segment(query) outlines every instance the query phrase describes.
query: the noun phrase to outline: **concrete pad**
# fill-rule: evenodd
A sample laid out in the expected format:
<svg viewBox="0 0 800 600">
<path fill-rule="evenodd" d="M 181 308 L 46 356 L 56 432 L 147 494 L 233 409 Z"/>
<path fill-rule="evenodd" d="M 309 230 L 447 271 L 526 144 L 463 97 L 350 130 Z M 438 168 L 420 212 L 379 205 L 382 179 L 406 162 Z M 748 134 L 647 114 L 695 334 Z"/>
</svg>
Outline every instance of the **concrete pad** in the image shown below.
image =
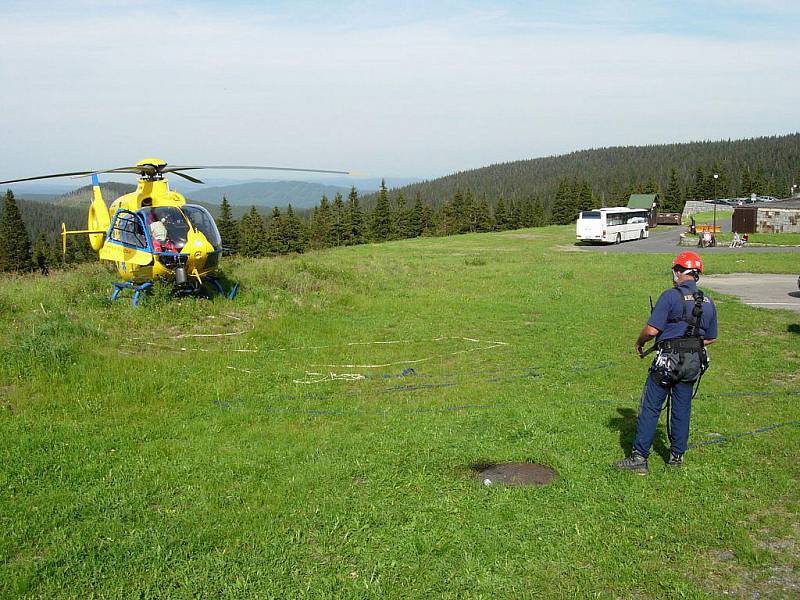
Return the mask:
<svg viewBox="0 0 800 600">
<path fill-rule="evenodd" d="M 800 292 L 798 288 L 798 274 L 762 274 L 741 273 L 737 274 L 701 276 L 700 287 L 739 297 L 743 303 L 761 308 L 792 310 L 800 313 Z"/>
</svg>

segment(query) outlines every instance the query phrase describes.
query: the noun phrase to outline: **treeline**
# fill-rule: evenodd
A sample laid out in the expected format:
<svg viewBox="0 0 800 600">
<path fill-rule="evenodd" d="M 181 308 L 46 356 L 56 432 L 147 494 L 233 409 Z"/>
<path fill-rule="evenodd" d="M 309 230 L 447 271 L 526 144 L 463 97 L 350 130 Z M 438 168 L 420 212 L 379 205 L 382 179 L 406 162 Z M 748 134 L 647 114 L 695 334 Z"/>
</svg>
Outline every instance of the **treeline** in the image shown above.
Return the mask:
<svg viewBox="0 0 800 600">
<path fill-rule="evenodd" d="M 465 193 L 468 189 L 476 198 L 485 198 L 492 208 L 502 198 L 505 204 L 525 202 L 530 198 L 540 198 L 547 213 L 554 212 L 559 190 L 582 180 L 590 182 L 594 205 L 602 206 L 626 205 L 630 193 L 659 193 L 667 208 L 679 209 L 687 199 L 710 199 L 716 197 L 740 197 L 754 193 L 787 198 L 793 184 L 800 184 L 800 133 L 788 135 L 737 140 L 660 145 L 603 148 L 574 152 L 570 154 L 497 164 L 399 188 L 389 192 L 392 200 L 402 193 L 406 197 L 420 196 L 423 203 L 438 208 L 458 191 Z M 364 197 L 364 206 L 372 207 L 377 201 L 377 194 Z M 719 178 L 714 180 L 713 173 L 719 173 Z"/>
<path fill-rule="evenodd" d="M 413 238 L 423 236 L 441 236 L 475 232 L 484 232 L 543 226 L 550 222 L 540 199 L 530 198 L 522 202 L 505 202 L 501 200 L 492 208 L 486 198 L 477 199 L 471 192 L 457 192 L 437 209 L 425 204 L 419 195 L 410 203 L 401 192 L 392 201 L 386 185 L 383 181 L 375 203 L 371 209 L 362 209 L 357 189 L 352 188 L 346 200 L 338 193 L 331 202 L 325 195 L 313 210 L 297 214 L 290 205 L 284 213 L 276 206 L 269 215 L 262 217 L 254 205 L 240 221 L 232 218 L 230 204 L 223 198 L 217 222 L 226 252 L 252 257 L 303 252 L 307 250 Z M 582 182 L 576 187 L 565 188 L 564 199 L 570 202 L 589 186 L 587 182 Z"/>
<path fill-rule="evenodd" d="M 96 259 L 96 254 L 91 248 L 85 236 L 68 236 L 66 255 L 62 251 L 60 229 L 62 221 L 71 229 L 85 228 L 86 212 L 82 209 L 60 207 L 45 203 L 17 201 L 12 191 L 8 190 L 4 196 L 0 210 L 0 272 L 22 272 L 38 270 L 45 274 L 54 266 L 60 266 Z"/>
</svg>

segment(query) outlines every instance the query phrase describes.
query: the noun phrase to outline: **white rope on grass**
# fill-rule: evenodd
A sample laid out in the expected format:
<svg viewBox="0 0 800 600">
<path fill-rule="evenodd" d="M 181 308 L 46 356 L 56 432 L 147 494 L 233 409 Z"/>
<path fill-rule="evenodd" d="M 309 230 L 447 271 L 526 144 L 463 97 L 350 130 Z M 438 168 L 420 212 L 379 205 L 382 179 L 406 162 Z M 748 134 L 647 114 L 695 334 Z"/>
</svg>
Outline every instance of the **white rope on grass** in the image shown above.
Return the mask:
<svg viewBox="0 0 800 600">
<path fill-rule="evenodd" d="M 352 381 L 365 380 L 366 376 L 362 374 L 354 373 L 343 373 L 339 374 L 331 372 L 329 374 L 321 378 L 304 380 L 293 380 L 293 383 L 298 384 L 312 384 L 338 380 Z M 317 377 L 323 374 L 319 373 L 306 371 L 306 375 L 312 377 Z"/>
</svg>

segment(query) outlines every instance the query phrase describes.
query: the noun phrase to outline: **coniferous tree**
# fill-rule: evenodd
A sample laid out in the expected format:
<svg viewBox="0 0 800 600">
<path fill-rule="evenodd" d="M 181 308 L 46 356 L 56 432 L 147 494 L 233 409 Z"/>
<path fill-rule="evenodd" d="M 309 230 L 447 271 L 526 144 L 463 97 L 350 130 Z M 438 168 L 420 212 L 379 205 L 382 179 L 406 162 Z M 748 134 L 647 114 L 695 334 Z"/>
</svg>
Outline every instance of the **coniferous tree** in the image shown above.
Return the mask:
<svg viewBox="0 0 800 600">
<path fill-rule="evenodd" d="M 423 223 L 423 207 L 420 195 L 418 192 L 415 197 L 415 201 L 413 206 L 409 213 L 408 226 L 410 237 L 418 237 L 422 235 L 424 230 Z"/>
<path fill-rule="evenodd" d="M 17 205 L 12 191 L 8 190 L 5 196 L 3 214 L 0 220 L 0 271 L 8 272 L 13 271 L 21 272 L 30 271 L 32 267 L 31 248 L 31 242 L 23 220 Z"/>
<path fill-rule="evenodd" d="M 350 226 L 342 196 L 339 192 L 337 192 L 332 206 L 332 217 L 331 240 L 332 244 L 336 246 L 348 245 L 350 234 Z"/>
<path fill-rule="evenodd" d="M 267 220 L 265 247 L 266 252 L 273 254 L 284 254 L 288 252 L 288 248 L 284 228 L 284 219 L 278 207 L 273 207 L 272 213 Z"/>
<path fill-rule="evenodd" d="M 264 255 L 266 251 L 266 237 L 263 218 L 262 219 L 255 206 L 251 206 L 250 211 L 242 217 L 240 224 L 239 241 L 239 250 L 242 255 L 248 257 L 259 257 Z"/>
<path fill-rule="evenodd" d="M 430 236 L 435 234 L 435 224 L 436 218 L 433 209 L 427 205 L 423 205 L 422 210 L 421 226 L 422 236 Z"/>
<path fill-rule="evenodd" d="M 538 195 L 534 202 L 532 212 L 532 227 L 542 227 L 546 224 L 545 214 L 541 199 Z"/>
<path fill-rule="evenodd" d="M 283 229 L 284 235 L 284 242 L 286 247 L 286 251 L 290 253 L 294 252 L 301 253 L 306 249 L 307 237 L 304 224 L 296 215 L 290 203 L 285 216 Z"/>
<path fill-rule="evenodd" d="M 440 209 L 438 216 L 438 226 L 437 228 L 438 234 L 443 236 L 454 235 L 458 230 L 457 226 L 456 213 L 451 202 L 445 202 Z"/>
<path fill-rule="evenodd" d="M 575 219 L 577 211 L 566 179 L 562 179 L 555 197 L 552 210 L 552 223 L 560 225 L 565 225 L 570 223 Z"/>
<path fill-rule="evenodd" d="M 52 252 L 51 248 L 44 233 L 45 232 L 40 232 L 33 246 L 33 256 L 32 263 L 34 268 L 39 270 L 42 275 L 48 275 Z"/>
<path fill-rule="evenodd" d="M 411 227 L 412 209 L 408 208 L 404 194 L 401 190 L 396 199 L 396 227 L 397 237 L 403 239 L 415 237 Z"/>
<path fill-rule="evenodd" d="M 524 227 L 524 222 L 523 201 L 516 201 L 511 204 L 511 217 L 510 219 L 513 229 L 518 229 Z"/>
<path fill-rule="evenodd" d="M 372 214 L 371 233 L 373 241 L 380 242 L 393 239 L 394 233 L 394 221 L 388 196 L 388 190 L 384 180 L 382 180 L 378 198 Z"/>
<path fill-rule="evenodd" d="M 322 195 L 319 206 L 315 208 L 311 224 L 311 237 L 310 242 L 312 248 L 324 248 L 332 246 L 332 238 L 333 218 L 329 201 L 326 195 Z"/>
<path fill-rule="evenodd" d="M 487 232 L 493 230 L 490 211 L 487 199 L 484 196 L 477 204 L 474 212 L 475 216 L 475 224 L 474 222 L 475 231 L 480 232 Z"/>
<path fill-rule="evenodd" d="M 501 195 L 495 207 L 494 214 L 495 227 L 499 231 L 503 231 L 509 229 L 509 220 L 504 200 Z"/>
<path fill-rule="evenodd" d="M 358 192 L 353 185 L 348 197 L 348 218 L 350 231 L 348 240 L 350 244 L 361 244 L 365 242 L 366 236 L 363 212 L 360 210 Z"/>
<path fill-rule="evenodd" d="M 593 207 L 594 201 L 592 192 L 588 180 L 584 178 L 581 182 L 578 191 L 577 205 L 578 212 L 587 211 L 591 210 Z"/>
<path fill-rule="evenodd" d="M 741 180 L 739 190 L 739 196 L 750 196 L 754 192 L 754 188 L 753 183 L 751 172 L 749 166 L 745 166 L 741 173 Z"/>
<path fill-rule="evenodd" d="M 237 254 L 239 247 L 239 226 L 232 216 L 231 207 L 224 195 L 220 207 L 219 217 L 217 223 L 223 247 L 231 254 Z"/>
<path fill-rule="evenodd" d="M 678 178 L 677 170 L 673 167 L 670 172 L 669 182 L 664 197 L 663 207 L 666 211 L 673 212 L 681 212 L 683 208 L 680 185 Z"/>
</svg>

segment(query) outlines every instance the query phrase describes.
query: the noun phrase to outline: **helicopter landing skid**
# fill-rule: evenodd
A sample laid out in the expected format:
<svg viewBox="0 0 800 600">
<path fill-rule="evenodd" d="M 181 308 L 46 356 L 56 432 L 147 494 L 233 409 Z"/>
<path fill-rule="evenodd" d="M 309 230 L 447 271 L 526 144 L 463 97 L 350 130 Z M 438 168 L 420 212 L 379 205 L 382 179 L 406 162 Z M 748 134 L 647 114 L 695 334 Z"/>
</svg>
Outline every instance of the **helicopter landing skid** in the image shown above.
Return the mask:
<svg viewBox="0 0 800 600">
<path fill-rule="evenodd" d="M 153 284 L 152 282 L 148 282 L 138 285 L 128 282 L 113 282 L 114 290 L 110 299 L 113 301 L 117 299 L 124 289 L 130 289 L 134 290 L 132 301 L 133 307 L 138 306 L 139 298 L 142 292 L 143 292 L 150 288 Z"/>
<path fill-rule="evenodd" d="M 238 282 L 234 284 L 230 291 L 226 293 L 223 286 L 218 279 L 212 277 L 208 277 L 208 279 L 211 283 L 215 290 L 221 295 L 225 297 L 229 300 L 233 300 L 238 292 L 239 286 Z"/>
</svg>

